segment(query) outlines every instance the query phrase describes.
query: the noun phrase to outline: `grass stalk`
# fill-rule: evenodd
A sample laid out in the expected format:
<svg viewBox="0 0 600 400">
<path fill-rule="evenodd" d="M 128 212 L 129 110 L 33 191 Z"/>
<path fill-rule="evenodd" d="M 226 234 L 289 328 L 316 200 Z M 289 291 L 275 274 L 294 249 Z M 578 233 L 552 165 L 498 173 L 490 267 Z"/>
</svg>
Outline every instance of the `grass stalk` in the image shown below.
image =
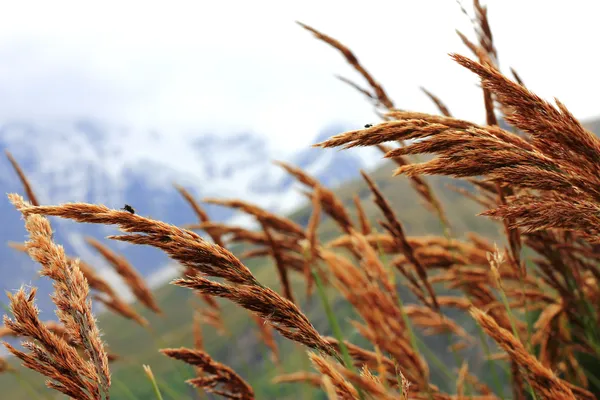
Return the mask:
<svg viewBox="0 0 600 400">
<path fill-rule="evenodd" d="M 145 372 L 152 385 L 157 400 L 163 400 L 162 394 L 161 393 L 157 382 L 152 372 L 151 368 L 147 365 L 143 365 L 144 372 Z"/>
<path fill-rule="evenodd" d="M 419 346 L 419 343 L 411 324 L 410 320 L 404 309 L 403 302 L 400 296 L 397 296 L 398 300 L 399 306 L 404 323 L 407 328 L 408 333 L 411 344 L 417 353 L 419 353 L 424 349 L 420 348 L 422 347 L 428 351 L 430 350 L 425 346 Z M 442 362 L 431 352 L 432 359 L 436 365 L 439 361 L 439 365 L 443 373 L 446 375 L 453 376 L 450 372 Z M 431 389 L 429 385 L 427 385 L 427 392 L 430 399 L 433 399 L 433 395 Z"/>
<path fill-rule="evenodd" d="M 499 293 L 501 297 L 502 302 L 507 312 L 513 333 L 516 339 L 519 340 L 520 336 L 519 336 L 515 321 L 515 318 L 510 306 L 508 299 L 504 290 L 499 280 L 498 285 L 499 289 Z M 534 390 L 532 384 L 527 377 L 528 387 L 531 395 L 534 400 L 538 400 Z M 498 281 L 500 278 L 498 275 Z"/>
<path fill-rule="evenodd" d="M 176 370 L 181 380 L 183 381 L 187 380 L 190 376 L 194 376 L 194 371 L 192 367 L 186 364 L 184 366 L 180 366 L 178 363 L 174 363 L 174 367 Z M 158 335 L 157 335 L 152 326 L 148 325 L 145 328 L 150 334 L 155 344 L 155 347 L 166 348 L 171 347 Z M 191 388 L 190 391 L 193 392 L 193 388 Z"/>
<path fill-rule="evenodd" d="M 329 300 L 321 280 L 316 271 L 312 270 L 311 272 L 325 311 L 326 315 L 334 336 L 338 340 L 342 356 L 341 360 L 345 367 L 356 372 L 350 355 L 347 346 L 345 345 L 342 331 L 338 321 L 329 302 Z"/>
<path fill-rule="evenodd" d="M 448 243 L 453 263 L 455 260 L 455 252 L 452 246 L 452 240 L 454 239 L 452 231 L 448 223 L 445 221 L 443 211 L 440 205 L 436 199 L 433 203 L 433 205 L 436 210 L 440 224 L 443 230 L 444 236 Z M 457 369 L 460 369 L 462 364 L 464 360 L 458 353 L 456 349 L 452 346 L 453 342 L 452 334 L 448 331 L 446 334 L 454 360 L 456 364 Z M 471 384 L 467 381 L 467 394 L 470 395 L 473 389 Z M 437 311 L 441 314 L 443 316 L 441 309 Z M 451 375 L 450 379 L 452 380 L 455 378 Z"/>
<path fill-rule="evenodd" d="M 440 359 L 433 353 L 422 339 L 417 336 L 415 336 L 419 351 L 421 351 L 428 356 L 431 360 L 433 364 L 435 364 L 446 378 L 451 381 L 456 378 L 452 373 Z"/>
<path fill-rule="evenodd" d="M 491 362 L 492 365 L 490 367 L 492 375 L 492 378 L 496 387 L 497 392 L 501 399 L 505 399 L 505 396 L 503 386 L 501 383 L 496 367 L 497 366 L 499 367 L 498 363 L 494 362 Z M 487 343 L 485 334 L 482 327 L 477 323 L 478 336 L 482 345 L 483 350 L 486 357 L 486 360 L 491 361 L 491 352 L 488 343 Z"/>
<path fill-rule="evenodd" d="M 454 259 L 455 252 L 452 246 L 452 241 L 454 236 L 450 227 L 443 217 L 443 212 L 439 203 L 436 200 L 434 206 L 438 215 L 438 219 L 442 228 L 445 237 L 450 248 L 450 253 Z M 479 338 L 487 358 L 491 356 L 488 344 L 487 344 L 483 330 L 478 324 L 478 328 Z M 494 382 L 501 398 L 504 398 L 504 392 L 495 368 L 491 368 Z M 452 348 L 458 368 L 463 362 Z M 471 393 L 472 385 L 468 384 L 467 388 L 470 394 Z M 465 292 L 465 296 L 471 301 L 469 293 Z M 449 337 L 449 341 L 451 342 L 451 337 Z"/>
<path fill-rule="evenodd" d="M 353 363 L 348 349 L 345 344 L 343 334 L 340 326 L 331 306 L 327 295 L 321 280 L 317 272 L 313 269 L 311 269 L 311 273 L 315 282 L 316 287 L 320 297 L 329 323 L 335 337 L 339 344 L 342 355 L 342 360 L 340 360 L 345 366 L 346 368 L 355 373 L 358 373 Z M 360 398 L 364 400 L 364 396 L 359 387 L 357 389 Z"/>
<path fill-rule="evenodd" d="M 399 307 L 401 311 L 402 317 L 408 332 L 410 341 L 415 351 L 420 352 L 420 347 L 418 344 L 417 339 L 407 314 L 405 312 L 402 299 L 399 294 L 397 297 Z M 379 240 L 377 243 L 378 251 L 383 262 L 384 266 L 388 265 L 387 258 Z M 439 364 L 443 370 L 444 375 L 451 374 L 442 362 L 432 353 L 431 355 L 435 360 L 439 361 Z M 429 386 L 427 386 L 427 390 L 429 398 L 432 399 L 433 397 L 431 390 Z M 390 266 L 390 274 L 395 277 L 394 273 Z M 397 379 L 401 379 L 400 378 L 397 374 Z M 393 281 L 395 285 L 395 283 L 395 279 Z"/>
<path fill-rule="evenodd" d="M 522 274 L 519 272 L 519 278 L 523 296 L 524 306 L 525 307 L 524 312 L 527 328 L 527 338 L 526 345 L 529 352 L 533 355 L 533 348 L 531 340 L 533 333 L 533 323 L 530 318 L 529 307 L 530 303 L 525 293 L 525 285 Z"/>
</svg>

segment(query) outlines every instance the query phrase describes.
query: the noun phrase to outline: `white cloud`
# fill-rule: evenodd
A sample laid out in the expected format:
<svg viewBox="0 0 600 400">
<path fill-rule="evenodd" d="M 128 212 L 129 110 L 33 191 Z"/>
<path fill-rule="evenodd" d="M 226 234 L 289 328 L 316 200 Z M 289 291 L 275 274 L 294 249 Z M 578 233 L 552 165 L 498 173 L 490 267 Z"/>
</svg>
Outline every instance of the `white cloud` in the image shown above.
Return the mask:
<svg viewBox="0 0 600 400">
<path fill-rule="evenodd" d="M 297 26 L 294 19 L 305 22 L 347 43 L 402 108 L 435 111 L 418 89 L 422 84 L 440 96 L 457 116 L 481 120 L 483 109 L 475 78 L 448 59 L 447 52 L 467 52 L 454 33 L 455 27 L 471 34 L 468 22 L 453 0 L 347 2 L 203 1 L 145 2 L 140 1 L 91 3 L 59 0 L 51 2 L 33 1 L 5 3 L 0 18 L 0 117 L 21 116 L 31 118 L 89 116 L 113 122 L 168 129 L 174 126 L 223 132 L 233 129 L 251 129 L 269 136 L 277 146 L 307 145 L 322 126 L 332 121 L 347 120 L 359 125 L 376 119 L 368 103 L 358 94 L 332 77 L 337 73 L 361 81 L 340 55 Z M 514 65 L 529 87 L 548 99 L 556 95 L 581 118 L 598 114 L 595 97 L 600 90 L 595 47 L 600 28 L 595 22 L 598 6 L 592 2 L 572 1 L 567 8 L 563 2 L 503 0 L 489 2 L 490 18 L 503 69 Z"/>
</svg>

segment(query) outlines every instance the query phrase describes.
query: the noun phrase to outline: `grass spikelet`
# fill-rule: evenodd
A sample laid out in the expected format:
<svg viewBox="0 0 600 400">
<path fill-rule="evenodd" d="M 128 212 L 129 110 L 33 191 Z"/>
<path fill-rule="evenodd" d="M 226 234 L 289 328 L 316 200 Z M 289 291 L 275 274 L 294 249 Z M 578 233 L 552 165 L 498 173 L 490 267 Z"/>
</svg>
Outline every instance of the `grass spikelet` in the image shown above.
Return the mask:
<svg viewBox="0 0 600 400">
<path fill-rule="evenodd" d="M 24 204 L 18 207 L 24 215 L 41 214 L 69 219 L 83 223 L 91 223 L 111 225 L 118 225 L 122 231 L 129 234 L 109 237 L 113 239 L 135 244 L 151 245 L 164 251 L 171 257 L 185 266 L 215 277 L 223 278 L 234 283 L 256 285 L 257 281 L 248 268 L 241 263 L 235 256 L 225 249 L 207 242 L 195 233 L 169 224 L 124 211 L 111 209 L 105 206 L 82 203 L 69 203 L 59 206 L 28 206 Z"/>
<path fill-rule="evenodd" d="M 397 369 L 396 372 L 399 382 L 398 387 L 400 392 L 401 400 L 408 400 L 409 398 L 409 392 L 411 384 L 410 383 L 405 377 L 400 370 Z"/>
<path fill-rule="evenodd" d="M 36 206 L 40 204 L 35 194 L 29 181 L 21 168 L 16 160 L 8 150 L 5 150 L 5 153 L 8 159 L 18 176 L 22 184 L 26 194 L 27 198 L 31 204 Z"/>
<path fill-rule="evenodd" d="M 514 68 L 511 67 L 510 69 L 512 74 L 514 78 L 517 83 L 524 87 L 526 87 L 521 77 Z"/>
<path fill-rule="evenodd" d="M 582 158 L 577 160 L 578 167 L 586 176 L 590 176 L 599 170 L 595 161 L 600 153 L 600 140 L 580 124 L 566 108 L 563 104 L 557 101 L 557 108 L 551 105 L 519 84 L 511 81 L 491 66 L 477 63 L 463 56 L 453 54 L 452 58 L 461 65 L 475 73 L 482 78 L 484 86 L 496 94 L 499 102 L 510 112 L 505 117 L 508 122 L 524 132 L 531 134 L 533 138 L 533 144 L 545 154 L 574 167 L 570 154 L 580 154 Z M 554 143 L 559 143 L 565 147 L 557 148 Z M 583 171 L 584 167 L 589 167 L 588 171 Z"/>
<path fill-rule="evenodd" d="M 387 291 L 381 290 L 379 286 L 371 283 L 366 273 L 355 266 L 344 257 L 325 250 L 323 257 L 327 265 L 335 278 L 334 285 L 353 306 L 365 322 L 366 326 L 357 322 L 353 324 L 362 335 L 381 349 L 391 354 L 400 364 L 411 380 L 417 384 L 419 388 L 426 390 L 429 372 L 427 365 L 417 352 L 412 329 L 408 327 L 409 321 L 402 309 L 401 303 L 395 300 L 395 296 L 390 296 Z M 351 346 L 349 352 L 354 356 Z M 372 359 L 376 361 L 376 356 Z"/>
<path fill-rule="evenodd" d="M 242 210 L 242 211 L 255 217 L 260 221 L 269 227 L 279 232 L 283 232 L 300 238 L 304 238 L 304 231 L 298 224 L 286 218 L 281 217 L 260 208 L 254 205 L 238 200 L 224 200 L 211 198 L 207 198 L 202 201 L 210 204 L 214 204 L 228 207 Z"/>
<path fill-rule="evenodd" d="M 367 235 L 371 233 L 372 229 L 369 221 L 362 206 L 359 195 L 354 195 L 353 199 L 357 214 L 362 234 Z"/>
<path fill-rule="evenodd" d="M 147 286 L 143 278 L 127 260 L 122 256 L 118 255 L 105 245 L 91 237 L 87 237 L 86 241 L 107 260 L 119 275 L 120 275 L 139 301 L 149 309 L 158 314 L 162 314 L 162 312 L 158 306 L 150 290 Z"/>
<path fill-rule="evenodd" d="M 289 164 L 281 162 L 275 163 L 280 166 L 301 183 L 315 190 L 317 187 L 319 190 L 319 197 L 323 211 L 333 218 L 344 232 L 349 233 L 354 227 L 346 209 L 343 204 L 334 192 L 329 189 L 324 187 L 315 179 L 300 169 Z"/>
<path fill-rule="evenodd" d="M 418 175 L 413 175 L 409 177 L 412 188 L 417 192 L 424 202 L 425 207 L 431 211 L 435 212 L 438 216 L 443 226 L 447 229 L 450 227 L 449 222 L 442 206 L 430 186 L 424 178 Z M 402 167 L 412 163 L 405 157 L 400 155 L 392 158 L 393 161 L 400 167 Z M 387 146 L 380 144 L 376 146 L 385 154 L 391 153 L 393 149 Z"/>
<path fill-rule="evenodd" d="M 427 274 L 426 270 L 415 255 L 412 247 L 407 240 L 402 226 L 391 207 L 370 177 L 365 173 L 361 171 L 363 177 L 367 183 L 375 198 L 375 202 L 386 218 L 387 222 L 384 226 L 393 237 L 399 249 L 401 249 L 408 260 L 413 264 L 422 283 L 425 287 L 430 296 L 431 301 L 430 305 L 437 309 L 439 309 L 435 293 L 431 285 L 427 279 Z"/>
<path fill-rule="evenodd" d="M 169 357 L 182 361 L 199 369 L 206 375 L 190 379 L 186 382 L 195 387 L 202 388 L 209 393 L 214 393 L 229 399 L 244 400 L 251 400 L 255 398 L 253 388 L 231 368 L 214 360 L 205 352 L 198 350 L 193 350 L 182 348 L 177 349 L 173 348 L 161 349 L 162 353 Z"/>
<path fill-rule="evenodd" d="M 79 267 L 84 276 L 87 281 L 90 288 L 98 292 L 103 293 L 110 297 L 118 297 L 117 293 L 107 281 L 98 274 L 92 266 L 81 260 L 79 260 Z M 9 242 L 9 246 L 14 249 L 20 251 L 27 253 L 27 249 L 25 245 L 20 243 Z M 67 258 L 73 263 L 74 259 L 72 256 Z"/>
<path fill-rule="evenodd" d="M 363 367 L 359 374 L 349 370 L 338 368 L 346 378 L 368 396 L 374 398 L 384 400 L 390 400 L 397 399 L 397 396 L 388 391 L 377 376 L 373 375 L 369 368 Z"/>
<path fill-rule="evenodd" d="M 345 46 L 338 41 L 324 34 L 309 26 L 299 22 L 296 22 L 301 26 L 314 34 L 316 38 L 326 43 L 340 51 L 350 65 L 352 65 L 365 79 L 369 84 L 374 93 L 372 94 L 363 89 L 358 89 L 362 92 L 366 94 L 368 93 L 368 97 L 374 99 L 379 104 L 389 109 L 394 108 L 394 104 L 388 96 L 382 87 L 366 70 L 358 61 L 355 55 Z M 351 85 L 357 87 L 357 86 L 353 84 Z"/>
<path fill-rule="evenodd" d="M 306 234 L 308 249 L 303 249 L 304 261 L 304 277 L 307 283 L 306 293 L 308 297 L 313 291 L 315 280 L 313 276 L 313 268 L 317 268 L 316 264 L 319 258 L 318 239 L 318 229 L 321 219 L 321 190 L 317 185 L 312 195 L 312 211 L 306 230 Z"/>
<path fill-rule="evenodd" d="M 415 326 L 423 328 L 425 334 L 432 335 L 446 333 L 452 333 L 456 336 L 469 342 L 472 340 L 466 331 L 452 320 L 439 313 L 435 312 L 429 308 L 415 305 L 405 305 L 404 310 Z"/>
<path fill-rule="evenodd" d="M 325 375 L 321 375 L 321 383 L 322 387 L 326 394 L 328 400 L 339 400 L 337 394 L 336 388 L 333 383 L 329 376 Z"/>
<path fill-rule="evenodd" d="M 436 106 L 442 115 L 448 117 L 452 117 L 452 115 L 449 110 L 448 108 L 439 98 L 423 87 L 419 88 L 428 96 Z"/>
<path fill-rule="evenodd" d="M 219 335 L 228 335 L 229 333 L 226 327 L 219 311 L 212 308 L 206 309 L 200 309 L 200 314 L 202 322 L 213 327 L 217 331 Z M 204 298 L 204 296 L 208 297 L 207 295 L 201 294 Z"/>
<path fill-rule="evenodd" d="M 307 383 L 318 388 L 321 384 L 321 375 L 316 373 L 301 371 L 296 372 L 277 376 L 271 382 L 275 384 L 288 383 Z"/>
<path fill-rule="evenodd" d="M 457 400 L 466 400 L 465 393 L 465 384 L 468 372 L 468 365 L 465 360 L 462 365 L 459 371 L 456 386 L 457 384 Z"/>
<path fill-rule="evenodd" d="M 331 362 L 325 358 L 314 353 L 309 353 L 310 360 L 318 371 L 323 375 L 327 377 L 331 380 L 331 383 L 335 389 L 336 397 L 343 400 L 350 399 L 358 399 L 359 397 L 358 392 L 351 383 L 346 380 L 343 375 L 339 372 L 334 363 Z"/>
<path fill-rule="evenodd" d="M 175 185 L 176 190 L 177 190 L 191 207 L 198 218 L 200 223 L 205 223 L 210 222 L 210 218 L 206 212 L 198 203 L 194 198 L 190 192 L 183 187 L 179 185 Z M 224 246 L 223 242 L 219 234 L 209 230 L 207 232 L 211 237 L 214 243 L 220 246 Z"/>
<path fill-rule="evenodd" d="M 87 282 L 79 269 L 77 259 L 73 262 L 67 258 L 62 247 L 52 243 L 52 230 L 46 218 L 38 215 L 24 215 L 26 228 L 31 238 L 25 244 L 31 258 L 40 263 L 42 267 L 40 274 L 52 278 L 55 292 L 51 298 L 57 307 L 57 315 L 64 326 L 69 337 L 85 350 L 88 360 L 81 358 L 77 351 L 62 338 L 53 333 L 38 320 L 38 309 L 34 306 L 35 289 L 28 294 L 22 289 L 10 298 L 14 321 L 6 316 L 3 323 L 19 336 L 28 336 L 34 338 L 39 344 L 28 342 L 23 344 L 31 353 L 24 353 L 7 344 L 4 345 L 16 356 L 23 360 L 26 366 L 49 377 L 48 386 L 73 397 L 84 399 L 109 399 L 110 375 L 107 355 L 91 310 L 91 303 L 88 299 L 89 289 Z M 20 210 L 29 206 L 19 195 L 10 195 L 10 201 Z M 70 371 L 69 375 L 63 372 Z"/>
<path fill-rule="evenodd" d="M 286 267 L 284 259 L 283 259 L 281 250 L 272 235 L 267 224 L 263 219 L 259 219 L 261 225 L 266 238 L 271 250 L 271 254 L 275 262 L 276 267 L 278 275 L 280 279 L 282 290 L 283 296 L 292 302 L 295 303 L 290 282 L 288 275 L 288 270 Z"/>
<path fill-rule="evenodd" d="M 271 289 L 256 285 L 252 286 L 242 285 L 236 287 L 214 282 L 198 276 L 174 280 L 173 284 L 203 292 L 213 296 L 226 298 L 257 314 L 270 324 L 284 336 L 291 340 L 299 342 L 310 348 L 317 349 L 331 355 L 336 354 L 329 344 L 324 341 L 307 319 L 297 308 L 294 304 L 279 295 Z"/>
<path fill-rule="evenodd" d="M 123 317 L 134 321 L 140 325 L 144 327 L 148 327 L 149 323 L 146 319 L 139 314 L 127 303 L 121 299 L 117 297 L 109 297 L 98 295 L 93 295 L 92 298 L 97 301 L 101 303 L 114 313 Z"/>
<path fill-rule="evenodd" d="M 163 400 L 163 398 L 154 375 L 152 371 L 150 366 L 146 365 L 143 365 L 143 368 L 146 375 L 150 381 L 152 385 L 157 400 Z"/>
<path fill-rule="evenodd" d="M 489 316 L 480 310 L 472 308 L 469 312 L 482 327 L 486 333 L 496 341 L 509 355 L 514 362 L 520 367 L 522 372 L 526 375 L 536 393 L 540 395 L 544 399 L 577 399 L 567 384 L 563 381 L 555 376 L 554 373 L 542 365 L 535 357 L 528 353 L 522 343 L 508 331 L 500 326 Z"/>
</svg>

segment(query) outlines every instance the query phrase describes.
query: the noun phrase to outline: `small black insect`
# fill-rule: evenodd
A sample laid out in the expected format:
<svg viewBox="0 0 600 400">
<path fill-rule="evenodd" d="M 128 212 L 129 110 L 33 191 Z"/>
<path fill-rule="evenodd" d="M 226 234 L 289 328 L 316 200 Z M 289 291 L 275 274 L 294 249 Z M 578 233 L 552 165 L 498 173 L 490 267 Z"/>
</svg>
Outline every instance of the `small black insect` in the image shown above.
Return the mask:
<svg viewBox="0 0 600 400">
<path fill-rule="evenodd" d="M 368 124 L 364 125 L 364 128 L 369 128 L 373 126 L 372 124 Z"/>
<path fill-rule="evenodd" d="M 127 204 L 126 203 L 122 209 L 123 210 L 128 212 L 132 214 L 135 214 L 135 209 L 129 205 Z"/>
</svg>

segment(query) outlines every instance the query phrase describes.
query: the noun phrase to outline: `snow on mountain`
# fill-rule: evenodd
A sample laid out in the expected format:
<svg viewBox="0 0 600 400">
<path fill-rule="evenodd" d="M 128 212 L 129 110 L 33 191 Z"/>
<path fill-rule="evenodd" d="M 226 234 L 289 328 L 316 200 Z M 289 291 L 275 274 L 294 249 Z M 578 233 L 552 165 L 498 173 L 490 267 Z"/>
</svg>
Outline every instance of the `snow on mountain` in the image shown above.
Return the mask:
<svg viewBox="0 0 600 400">
<path fill-rule="evenodd" d="M 304 201 L 295 181 L 272 162 L 279 159 L 301 167 L 330 188 L 358 176 L 360 169 L 370 169 L 380 162 L 381 156 L 375 149 L 356 149 L 352 151 L 323 150 L 314 148 L 292 149 L 273 149 L 264 136 L 253 133 L 221 134 L 186 131 L 137 130 L 105 124 L 92 120 L 82 119 L 73 121 L 36 122 L 26 121 L 9 121 L 0 125 L 0 147 L 11 151 L 24 170 L 42 203 L 84 202 L 101 203 L 118 209 L 126 203 L 133 205 L 140 214 L 154 217 L 175 224 L 193 222 L 194 215 L 173 187 L 173 182 L 182 185 L 198 197 L 241 198 L 276 212 L 290 212 Z M 68 253 L 77 255 L 96 266 L 111 278 L 115 273 L 85 244 L 84 235 L 91 235 L 105 241 L 102 237 L 114 232 L 114 228 L 76 224 L 64 220 L 52 219 L 57 242 L 64 245 Z M 34 279 L 36 286 L 41 283 L 35 277 L 36 266 L 24 255 L 6 247 L 1 252 L 0 287 L 11 290 Z M 169 276 L 163 269 L 169 260 L 156 249 L 109 242 L 109 246 L 125 255 L 145 275 L 158 282 L 161 276 Z M 18 214 L 6 199 L 0 205 L 3 223 L 0 229 L 0 238 L 3 242 L 24 240 L 25 231 Z M 7 161 L 3 159 L 4 168 L 0 168 L 0 184 L 5 192 L 22 192 L 21 185 Z M 223 207 L 207 205 L 207 211 L 213 219 L 222 221 L 234 218 L 236 223 L 247 224 L 249 220 Z M 336 124 L 318 132 L 313 143 L 352 128 Z"/>
</svg>

